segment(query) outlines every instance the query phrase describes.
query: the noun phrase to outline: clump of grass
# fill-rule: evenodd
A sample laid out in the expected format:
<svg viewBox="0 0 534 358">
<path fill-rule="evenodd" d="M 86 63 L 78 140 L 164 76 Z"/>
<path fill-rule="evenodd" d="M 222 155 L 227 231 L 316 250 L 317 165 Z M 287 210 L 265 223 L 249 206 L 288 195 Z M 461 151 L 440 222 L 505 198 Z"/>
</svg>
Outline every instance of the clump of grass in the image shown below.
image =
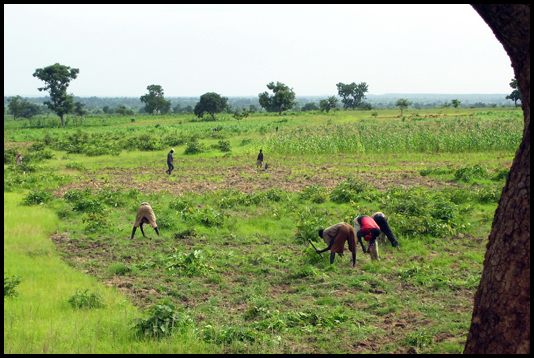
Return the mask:
<svg viewBox="0 0 534 358">
<path fill-rule="evenodd" d="M 88 293 L 89 289 L 82 291 L 77 289 L 74 295 L 69 298 L 68 301 L 72 307 L 77 309 L 84 308 L 90 309 L 93 308 L 102 308 L 106 306 L 105 300 L 100 294 L 98 290 L 95 292 L 90 294 Z"/>
<path fill-rule="evenodd" d="M 134 321 L 133 329 L 138 337 L 144 337 L 157 338 L 169 335 L 176 329 L 179 328 L 183 329 L 193 326 L 194 322 L 190 316 L 180 311 L 175 306 L 165 301 L 162 301 L 146 310 L 147 318 L 139 318 Z"/>
<path fill-rule="evenodd" d="M 45 203 L 47 203 L 53 200 L 53 196 L 49 191 L 43 190 L 39 190 L 41 191 L 33 191 L 28 194 L 23 200 L 23 204 L 26 205 L 30 206 L 35 205 L 41 205 Z"/>
</svg>

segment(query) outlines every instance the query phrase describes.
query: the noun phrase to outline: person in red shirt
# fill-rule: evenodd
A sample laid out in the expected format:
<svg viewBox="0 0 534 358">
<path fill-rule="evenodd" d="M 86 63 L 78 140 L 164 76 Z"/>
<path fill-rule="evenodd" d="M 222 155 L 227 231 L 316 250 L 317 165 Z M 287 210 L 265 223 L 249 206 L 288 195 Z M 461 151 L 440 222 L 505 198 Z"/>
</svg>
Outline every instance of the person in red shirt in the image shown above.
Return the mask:
<svg viewBox="0 0 534 358">
<path fill-rule="evenodd" d="M 387 222 L 385 215 L 381 212 L 377 212 L 370 217 L 366 215 L 358 216 L 354 221 L 354 228 L 356 232 L 356 235 L 364 253 L 370 253 L 372 260 L 378 260 L 378 248 L 377 239 L 380 234 L 384 234 L 390 241 L 393 247 L 398 247 L 398 242 Z M 361 239 L 363 237 L 365 241 L 369 242 L 369 246 L 366 250 Z"/>
</svg>

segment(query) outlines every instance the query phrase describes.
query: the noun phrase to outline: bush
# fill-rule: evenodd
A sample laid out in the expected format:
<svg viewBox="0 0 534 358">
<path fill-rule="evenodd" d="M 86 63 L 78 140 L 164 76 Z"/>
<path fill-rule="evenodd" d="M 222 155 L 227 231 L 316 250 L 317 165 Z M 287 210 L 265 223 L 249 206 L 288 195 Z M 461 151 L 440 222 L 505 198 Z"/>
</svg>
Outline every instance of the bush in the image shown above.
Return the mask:
<svg viewBox="0 0 534 358">
<path fill-rule="evenodd" d="M 21 281 L 19 276 L 12 276 L 11 278 L 7 277 L 4 276 L 4 298 L 9 297 L 13 297 L 18 296 L 18 292 L 14 289 L 20 284 Z"/>
<path fill-rule="evenodd" d="M 193 326 L 194 322 L 187 314 L 179 312 L 173 304 L 162 301 L 146 310 L 147 318 L 140 318 L 136 319 L 133 329 L 138 336 L 141 336 L 157 338 L 171 334 L 173 330 L 180 328 L 184 329 L 184 328 Z"/>
<path fill-rule="evenodd" d="M 368 184 L 362 180 L 350 177 L 345 181 L 340 182 L 331 192 L 330 195 L 330 201 L 337 203 L 347 203 L 351 201 L 351 200 L 356 201 L 358 200 L 358 194 L 362 193 L 368 186 Z"/>
<path fill-rule="evenodd" d="M 103 298 L 100 294 L 98 290 L 94 293 L 88 294 L 89 289 L 87 289 L 83 292 L 77 289 L 74 295 L 69 298 L 68 301 L 72 307 L 77 309 L 84 308 L 90 309 L 91 308 L 102 308 L 106 306 L 105 302 Z"/>
<path fill-rule="evenodd" d="M 204 259 L 202 255 L 200 250 L 195 250 L 189 254 L 181 253 L 177 254 L 173 254 L 166 259 L 165 265 L 165 269 L 173 272 L 179 275 L 188 277 L 205 275 L 211 271 L 214 271 L 212 267 L 208 265 L 203 263 Z"/>
<path fill-rule="evenodd" d="M 23 200 L 23 204 L 26 205 L 30 206 L 35 205 L 41 205 L 45 203 L 49 202 L 53 199 L 53 195 L 50 192 L 42 190 L 44 191 L 33 191 L 28 194 Z"/>
<path fill-rule="evenodd" d="M 328 190 L 325 188 L 320 187 L 316 185 L 312 185 L 314 186 L 310 186 L 303 188 L 303 189 L 299 194 L 299 198 L 302 200 L 309 200 L 313 202 L 314 203 L 322 203 L 327 201 L 328 199 Z"/>
<path fill-rule="evenodd" d="M 192 137 L 190 141 L 187 144 L 187 146 L 184 152 L 184 154 L 193 154 L 202 153 L 204 150 L 204 145 L 198 141 L 195 137 Z"/>
<path fill-rule="evenodd" d="M 103 212 L 105 208 L 103 203 L 97 199 L 85 198 L 82 199 L 73 203 L 73 210 L 75 211 L 93 213 L 101 213 Z"/>
<path fill-rule="evenodd" d="M 72 163 L 67 163 L 66 166 L 67 169 L 73 169 L 78 170 L 83 172 L 87 170 L 85 166 L 81 163 L 77 162 L 70 162 Z"/>
<path fill-rule="evenodd" d="M 228 141 L 223 140 L 219 140 L 218 143 L 218 149 L 223 152 L 227 152 L 231 151 L 230 146 L 230 142 Z"/>
</svg>

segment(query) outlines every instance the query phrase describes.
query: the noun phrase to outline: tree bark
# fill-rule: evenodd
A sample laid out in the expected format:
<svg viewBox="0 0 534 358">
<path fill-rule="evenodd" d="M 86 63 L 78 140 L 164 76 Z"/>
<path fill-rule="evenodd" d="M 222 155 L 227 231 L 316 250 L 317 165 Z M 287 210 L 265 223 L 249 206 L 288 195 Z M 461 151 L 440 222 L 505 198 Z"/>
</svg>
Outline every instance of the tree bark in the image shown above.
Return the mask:
<svg viewBox="0 0 534 358">
<path fill-rule="evenodd" d="M 530 4 L 474 4 L 472 6 L 489 26 L 503 46 L 510 58 L 522 97 L 522 107 L 524 114 L 524 129 L 522 141 L 516 153 L 493 220 L 480 284 L 474 299 L 474 306 L 471 324 L 465 347 L 464 353 L 478 354 L 483 353 L 491 354 L 530 353 Z"/>
<path fill-rule="evenodd" d="M 62 115 L 60 116 L 61 120 L 62 126 L 65 127 L 64 115 Z"/>
</svg>

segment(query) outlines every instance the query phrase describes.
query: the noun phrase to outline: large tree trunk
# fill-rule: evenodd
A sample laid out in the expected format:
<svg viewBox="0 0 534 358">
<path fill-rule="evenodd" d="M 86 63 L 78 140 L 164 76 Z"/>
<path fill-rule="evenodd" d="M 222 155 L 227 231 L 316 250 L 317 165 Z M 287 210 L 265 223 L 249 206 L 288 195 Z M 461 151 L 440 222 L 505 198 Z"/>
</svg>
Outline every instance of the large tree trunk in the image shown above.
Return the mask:
<svg viewBox="0 0 534 358">
<path fill-rule="evenodd" d="M 484 262 L 484 266 L 480 284 L 475 296 L 471 325 L 465 347 L 464 353 L 487 353 L 491 354 L 530 353 L 530 5 L 520 4 L 505 5 L 501 4 L 477 4 L 472 6 L 490 27 L 503 46 L 510 58 L 522 97 L 522 107 L 524 114 L 524 127 L 523 138 L 515 157 L 500 200 L 493 222 Z"/>
<path fill-rule="evenodd" d="M 63 114 L 60 116 L 61 120 L 62 126 L 65 127 L 64 115 Z"/>
</svg>

